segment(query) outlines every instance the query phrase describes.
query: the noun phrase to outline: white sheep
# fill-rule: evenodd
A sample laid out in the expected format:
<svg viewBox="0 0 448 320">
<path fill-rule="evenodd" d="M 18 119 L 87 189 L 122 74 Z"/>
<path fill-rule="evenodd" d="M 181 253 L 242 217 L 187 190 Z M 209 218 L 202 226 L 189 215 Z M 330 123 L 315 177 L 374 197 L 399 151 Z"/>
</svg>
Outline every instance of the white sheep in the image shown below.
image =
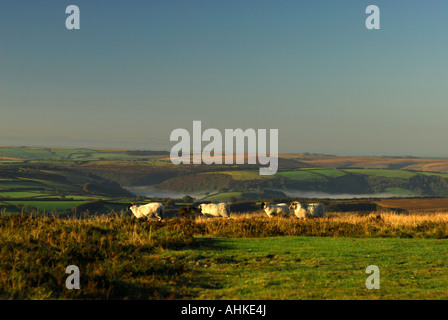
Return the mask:
<svg viewBox="0 0 448 320">
<path fill-rule="evenodd" d="M 279 204 L 269 204 L 265 202 L 262 202 L 261 207 L 269 217 L 271 217 L 279 215 L 289 216 L 290 214 L 290 210 L 287 204 L 283 203 Z"/>
<path fill-rule="evenodd" d="M 165 212 L 165 211 L 164 207 L 162 203 L 154 202 L 155 203 L 150 203 L 138 206 L 133 204 L 132 204 L 128 207 L 132 212 L 135 216 L 136 218 L 140 218 L 145 217 L 149 219 L 156 219 L 160 221 L 164 218 Z"/>
<path fill-rule="evenodd" d="M 223 217 L 228 218 L 230 215 L 230 209 L 228 204 L 226 203 L 219 203 L 217 204 L 211 203 L 209 204 L 200 204 L 198 207 L 198 211 L 203 215 L 210 215 L 216 217 Z"/>
<path fill-rule="evenodd" d="M 290 208 L 297 218 L 311 218 L 326 217 L 326 214 L 325 209 L 323 205 L 318 203 L 306 204 L 300 204 L 299 202 L 295 201 L 290 204 Z"/>
</svg>

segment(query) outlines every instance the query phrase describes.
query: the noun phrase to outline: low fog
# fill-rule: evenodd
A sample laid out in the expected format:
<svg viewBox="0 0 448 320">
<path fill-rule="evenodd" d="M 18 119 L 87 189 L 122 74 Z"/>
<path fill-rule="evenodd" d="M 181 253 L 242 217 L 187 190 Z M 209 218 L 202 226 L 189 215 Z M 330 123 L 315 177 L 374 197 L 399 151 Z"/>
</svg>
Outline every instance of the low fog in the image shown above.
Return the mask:
<svg viewBox="0 0 448 320">
<path fill-rule="evenodd" d="M 290 189 L 288 190 L 283 190 L 277 189 L 276 191 L 282 191 L 287 197 L 296 198 L 325 199 L 344 199 L 367 198 L 380 198 L 403 197 L 409 197 L 410 195 L 387 193 L 358 194 L 340 193 L 342 194 L 333 194 L 316 191 L 307 191 Z M 180 199 L 187 195 L 199 200 L 208 196 L 203 192 L 184 192 L 166 191 L 147 186 L 134 186 L 125 188 L 137 196 L 144 196 L 150 198 L 154 197 Z"/>
<path fill-rule="evenodd" d="M 291 190 L 276 190 L 285 193 L 287 197 L 305 198 L 334 199 L 343 199 L 366 198 L 380 198 L 403 197 L 407 197 L 410 195 L 405 195 L 386 193 L 361 194 L 347 194 L 349 193 L 333 194 L 316 191 Z"/>
</svg>

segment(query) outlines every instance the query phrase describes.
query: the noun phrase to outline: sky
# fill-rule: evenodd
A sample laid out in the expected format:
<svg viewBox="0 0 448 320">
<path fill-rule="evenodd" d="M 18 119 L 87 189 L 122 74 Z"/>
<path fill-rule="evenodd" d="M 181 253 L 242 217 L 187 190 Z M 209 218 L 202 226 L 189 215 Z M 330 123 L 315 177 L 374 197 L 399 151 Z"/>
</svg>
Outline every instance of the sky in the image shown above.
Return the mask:
<svg viewBox="0 0 448 320">
<path fill-rule="evenodd" d="M 170 141 L 170 133 L 179 127 L 192 132 L 193 120 L 202 121 L 202 128 L 233 129 L 279 129 L 279 152 L 306 152 L 342 155 L 389 156 L 448 156 L 448 59 L 448 1 L 387 0 L 325 0 L 172 0 L 162 1 L 70 0 L 0 0 L 0 146 L 38 146 L 170 150 L 176 143 Z M 380 8 L 380 30 L 367 30 L 365 8 L 373 4 Z M 65 8 L 76 4 L 80 10 L 80 30 L 67 30 Z"/>
</svg>

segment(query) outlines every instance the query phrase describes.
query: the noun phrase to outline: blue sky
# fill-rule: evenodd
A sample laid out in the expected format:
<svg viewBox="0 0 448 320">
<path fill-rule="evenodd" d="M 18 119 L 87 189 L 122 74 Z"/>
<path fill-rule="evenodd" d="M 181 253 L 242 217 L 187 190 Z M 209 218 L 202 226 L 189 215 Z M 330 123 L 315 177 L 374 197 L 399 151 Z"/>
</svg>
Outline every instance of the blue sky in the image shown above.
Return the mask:
<svg viewBox="0 0 448 320">
<path fill-rule="evenodd" d="M 279 152 L 313 152 L 343 155 L 393 155 L 448 156 L 448 105 L 447 77 L 448 73 L 448 3 L 444 1 L 364 1 L 360 0 L 320 1 L 211 0 L 195 1 L 55 1 L 5 0 L 0 3 L 0 145 L 20 145 L 170 150 L 175 143 L 169 141 L 171 130 L 184 127 L 191 132 L 193 120 L 201 120 L 203 128 L 279 129 Z M 72 3 L 80 7 L 82 29 L 69 31 L 65 27 L 65 8 Z M 379 6 L 381 13 L 381 30 L 365 29 L 366 7 L 371 4 Z"/>
</svg>

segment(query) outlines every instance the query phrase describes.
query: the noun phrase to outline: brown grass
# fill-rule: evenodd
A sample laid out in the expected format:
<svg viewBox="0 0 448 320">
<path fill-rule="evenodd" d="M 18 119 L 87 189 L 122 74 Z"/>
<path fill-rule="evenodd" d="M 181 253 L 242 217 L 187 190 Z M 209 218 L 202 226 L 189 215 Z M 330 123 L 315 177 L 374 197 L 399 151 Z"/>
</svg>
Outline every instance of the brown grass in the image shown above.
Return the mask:
<svg viewBox="0 0 448 320">
<path fill-rule="evenodd" d="M 448 211 L 443 211 L 427 213 L 416 211 L 404 214 L 395 212 L 378 212 L 367 214 L 363 213 L 341 212 L 329 213 L 327 218 L 309 219 L 305 220 L 292 217 L 279 217 L 269 218 L 260 212 L 237 214 L 232 214 L 230 219 L 216 218 L 199 218 L 191 222 L 188 228 L 192 228 L 192 233 L 198 235 L 232 237 L 259 237 L 282 236 L 310 236 L 333 237 L 381 237 L 388 238 L 392 237 L 401 238 L 434 238 L 443 239 L 448 238 Z M 167 221 L 167 227 L 173 223 L 179 222 Z"/>
<path fill-rule="evenodd" d="M 336 222 L 344 222 L 356 224 L 368 224 L 375 220 L 379 220 L 387 227 L 395 227 L 404 226 L 415 227 L 423 223 L 427 223 L 448 224 L 448 212 L 443 212 L 425 213 L 417 211 L 406 214 L 397 213 L 393 212 L 389 213 L 373 213 L 365 215 L 338 213 L 333 213 L 329 219 Z"/>
<path fill-rule="evenodd" d="M 0 299 L 81 299 L 170 299 L 174 294 L 165 287 L 169 281 L 183 281 L 181 277 L 185 270 L 185 263 L 181 259 L 168 261 L 153 253 L 158 250 L 190 246 L 194 243 L 193 235 L 185 232 L 180 228 L 168 230 L 159 222 L 143 223 L 131 218 L 97 217 L 90 219 L 65 219 L 19 214 L 13 215 L 0 215 Z M 83 292 L 66 290 L 64 282 L 67 276 L 64 271 L 67 266 L 73 264 L 79 266 L 83 273 L 82 282 Z"/>
</svg>

